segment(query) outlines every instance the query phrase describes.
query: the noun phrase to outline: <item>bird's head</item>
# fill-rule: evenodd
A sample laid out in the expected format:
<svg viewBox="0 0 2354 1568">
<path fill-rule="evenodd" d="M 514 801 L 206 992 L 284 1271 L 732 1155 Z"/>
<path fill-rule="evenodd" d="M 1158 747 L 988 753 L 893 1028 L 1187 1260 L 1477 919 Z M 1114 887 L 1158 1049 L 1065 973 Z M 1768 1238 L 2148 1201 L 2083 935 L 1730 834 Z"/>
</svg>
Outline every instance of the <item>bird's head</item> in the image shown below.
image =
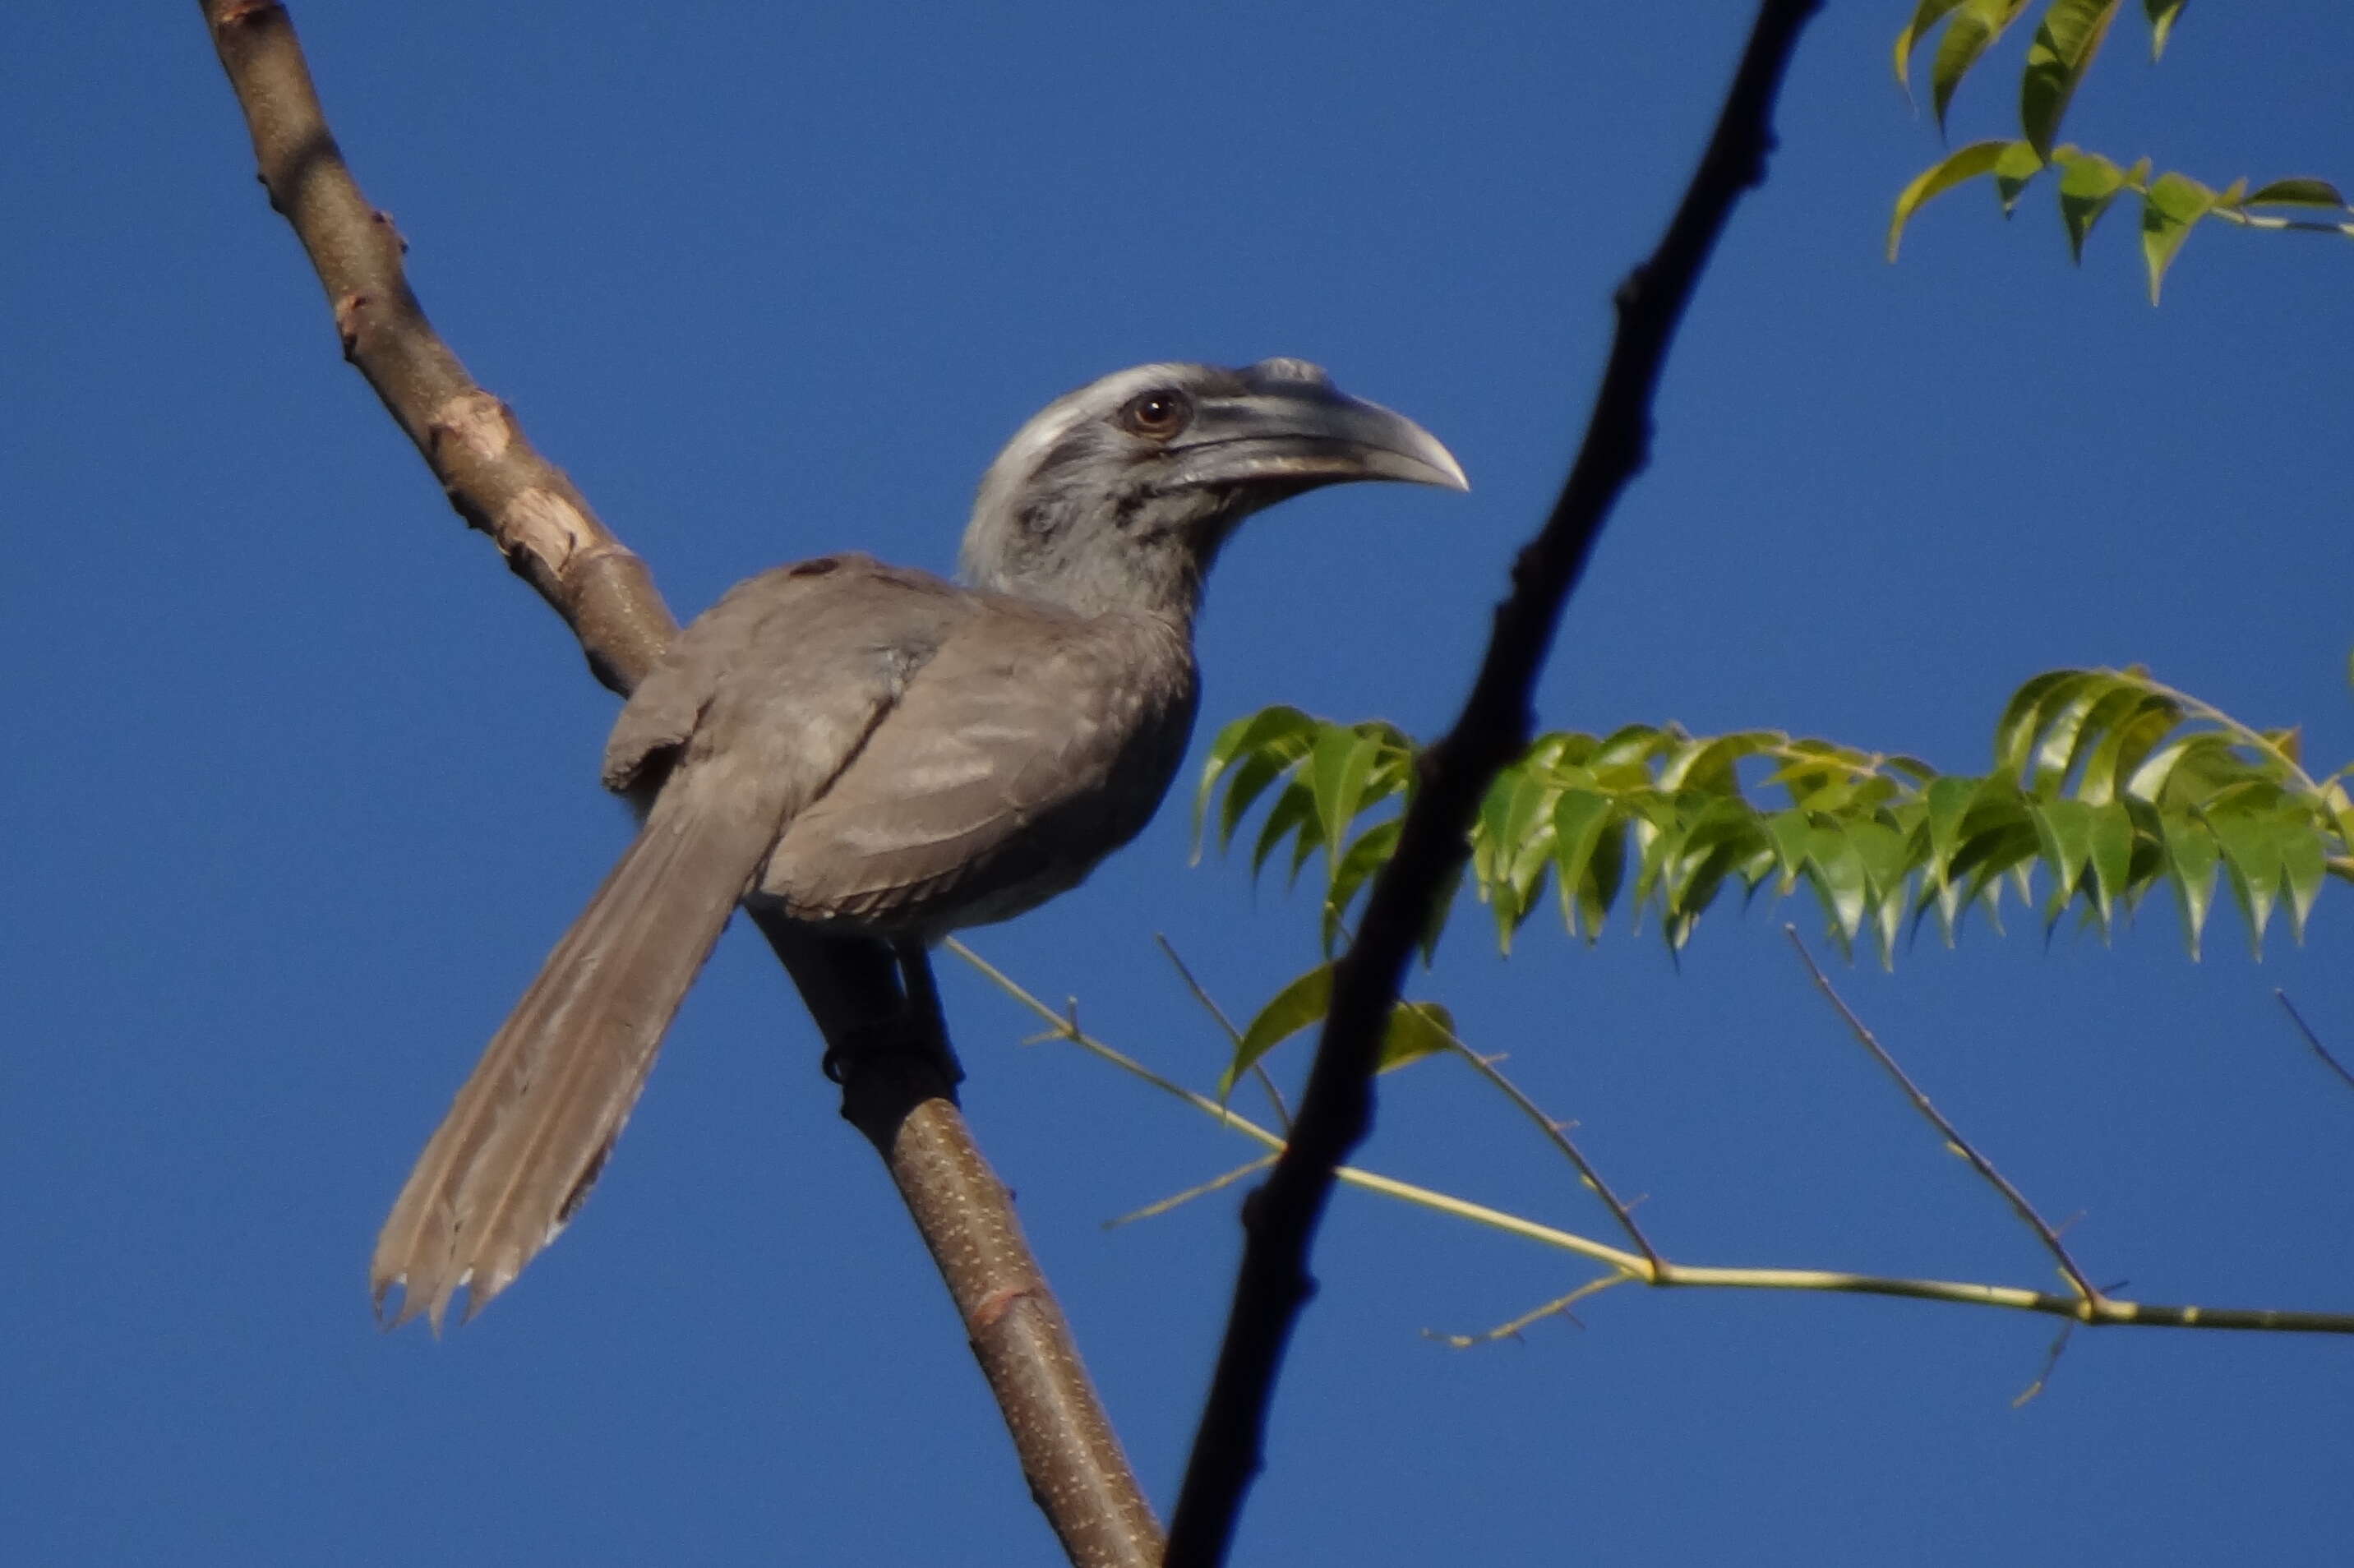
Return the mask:
<svg viewBox="0 0 2354 1568">
<path fill-rule="evenodd" d="M 1325 484 L 1384 479 L 1466 490 L 1462 470 L 1442 443 L 1404 416 L 1338 392 L 1324 371 L 1304 361 L 1275 357 L 1237 370 L 1190 364 L 1150 364 L 1113 374 L 1055 401 L 1018 430 L 984 477 L 961 550 L 961 573 L 975 587 L 1054 602 L 1087 614 L 1129 607 L 1191 616 L 1205 571 L 1237 523 L 1258 509 Z"/>
</svg>

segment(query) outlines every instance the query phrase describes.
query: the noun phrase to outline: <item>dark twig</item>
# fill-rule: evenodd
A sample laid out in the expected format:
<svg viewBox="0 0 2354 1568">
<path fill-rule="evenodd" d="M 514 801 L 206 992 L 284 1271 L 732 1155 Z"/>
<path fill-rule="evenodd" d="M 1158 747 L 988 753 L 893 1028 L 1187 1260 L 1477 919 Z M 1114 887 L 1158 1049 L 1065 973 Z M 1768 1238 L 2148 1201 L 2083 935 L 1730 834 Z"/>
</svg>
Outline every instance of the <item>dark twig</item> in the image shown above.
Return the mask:
<svg viewBox="0 0 2354 1568">
<path fill-rule="evenodd" d="M 477 385 L 429 323 L 404 274 L 401 241 L 388 218 L 367 204 L 329 131 L 288 14 L 271 0 L 200 0 L 203 16 L 245 117 L 270 205 L 292 225 L 325 290 L 344 350 L 417 447 L 461 516 L 493 538 L 512 566 L 566 619 L 601 683 L 625 695 L 652 666 L 677 628 L 642 563 L 599 522 L 571 481 L 531 447 L 508 407 Z M 942 1043 L 908 1038 L 910 1016 L 888 951 L 871 942 L 813 944 L 788 924 L 762 921 L 824 1032 L 843 1083 L 844 1112 L 876 1146 L 940 1269 L 1015 1441 L 1031 1489 L 1074 1563 L 1087 1568 L 1146 1568 L 1160 1557 L 1159 1531 L 1087 1376 L 1061 1312 L 1023 1239 L 1008 1195 L 983 1160 L 954 1101 L 954 1068 Z"/>
<path fill-rule="evenodd" d="M 1795 926 L 1785 925 L 1785 934 L 1819 991 L 1840 1014 L 1855 1037 L 1907 1097 L 1916 1110 L 1938 1130 L 1947 1145 L 1961 1156 L 1984 1181 L 1993 1187 L 2048 1250 L 2083 1303 L 2086 1321 L 2097 1319 L 2104 1298 L 2073 1259 L 2055 1228 L 2047 1223 L 2022 1193 L 1987 1160 L 1932 1103 L 1833 988 L 1807 948 Z"/>
<path fill-rule="evenodd" d="M 2328 1068 L 2334 1074 L 2349 1087 L 2354 1087 L 2354 1073 L 2350 1073 L 2324 1044 L 2317 1033 L 2307 1022 L 2283 990 L 2275 989 L 2274 996 L 2310 1048 Z"/>
<path fill-rule="evenodd" d="M 1339 1167 L 1370 1130 L 1378 1050 L 1408 961 L 1427 930 L 1431 906 L 1467 856 L 1467 834 L 1479 801 L 1503 766 L 1524 748 L 1532 730 L 1531 697 L 1560 615 L 1618 493 L 1649 460 L 1652 401 L 1669 344 L 1700 274 L 1740 195 L 1764 180 L 1772 105 L 1798 35 L 1820 0 L 1765 0 L 1706 152 L 1660 246 L 1617 291 L 1617 331 L 1580 451 L 1546 524 L 1519 556 L 1479 675 L 1453 730 L 1422 759 L 1420 787 L 1404 818 L 1395 852 L 1374 881 L 1357 938 L 1338 965 L 1329 1015 L 1288 1146 L 1269 1180 L 1245 1206 L 1246 1239 L 1225 1335 L 1172 1524 L 1168 1568 L 1206 1568 L 1225 1559 L 1246 1487 L 1261 1465 L 1265 1421 L 1288 1334 L 1314 1288 L 1306 1262 Z"/>
</svg>

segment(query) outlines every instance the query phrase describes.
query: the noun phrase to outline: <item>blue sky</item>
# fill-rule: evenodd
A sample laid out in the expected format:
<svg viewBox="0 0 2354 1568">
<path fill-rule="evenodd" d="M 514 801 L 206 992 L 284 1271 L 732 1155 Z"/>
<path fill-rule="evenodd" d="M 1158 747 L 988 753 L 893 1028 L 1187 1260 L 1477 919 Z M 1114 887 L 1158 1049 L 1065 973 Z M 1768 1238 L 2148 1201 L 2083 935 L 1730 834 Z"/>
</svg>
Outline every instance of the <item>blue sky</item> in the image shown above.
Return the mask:
<svg viewBox="0 0 2354 1568">
<path fill-rule="evenodd" d="M 611 706 L 558 624 L 458 522 L 335 345 L 301 253 L 267 206 L 194 6 L 28 12 L 1 71 L 3 248 L 0 651 L 15 739 L 5 775 L 0 1250 L 14 1261 L 0 1511 L 22 1563 L 1046 1562 L 1053 1552 L 940 1290 L 868 1150 L 836 1117 L 811 1031 L 756 941 L 723 942 L 593 1202 L 494 1310 L 442 1340 L 373 1329 L 364 1268 L 376 1224 L 451 1091 L 626 833 L 595 777 Z M 691 612 L 753 569 L 843 546 L 945 569 L 979 471 L 1021 419 L 1066 387 L 1145 358 L 1303 355 L 1439 433 L 1473 477 L 1471 495 L 1359 486 L 1301 500 L 1255 524 L 1222 563 L 1202 632 L 1210 726 L 1274 700 L 1434 733 L 1458 701 L 1509 560 L 1555 488 L 1607 339 L 1609 290 L 1652 242 L 1704 136 L 1748 11 L 1640 5 L 907 8 L 300 6 L 296 16 L 346 154 L 411 241 L 411 273 L 437 324 Z M 2257 724 L 2302 723 L 2322 765 L 2354 754 L 2346 679 L 2349 250 L 2341 242 L 2200 231 L 2151 311 L 2123 212 L 2073 270 L 2043 191 L 2007 227 L 1976 189 L 1929 208 L 1893 269 L 1879 255 L 1889 199 L 1938 147 L 1888 78 L 1898 3 L 1831 6 L 1800 49 L 1770 187 L 1742 208 L 1669 368 L 1655 461 L 1614 520 L 1543 687 L 1547 726 L 1777 726 L 1980 769 L 2002 698 L 2039 669 L 2133 661 Z M 2077 1335 L 2043 1397 L 2014 1410 L 2051 1338 L 2048 1321 L 1894 1301 L 1614 1291 L 1517 1343 L 1455 1353 L 1424 1336 L 1501 1322 L 1585 1277 L 1567 1258 L 1371 1198 L 1341 1199 L 1236 1562 L 1982 1563 L 2015 1555 L 2324 1563 L 2342 1553 L 2354 1349 L 2342 1340 L 2122 1331 Z M 2115 942 L 1979 927 L 1840 980 L 1934 1096 L 2068 1232 L 2095 1279 L 2150 1300 L 2354 1308 L 2354 1106 L 2282 1024 L 2272 988 L 2354 1046 L 2342 887 L 2330 886 L 2302 950 L 2276 933 L 2259 965 L 2226 914 L 2194 967 L 2161 899 Z M 1418 984 L 1581 1139 L 1673 1257 L 2050 1284 L 2049 1261 L 1880 1081 L 1807 987 L 1765 907 L 1708 921 L 1680 965 L 1622 927 L 1588 950 L 1539 926 L 1502 961 L 1470 916 Z M 1009 1181 L 1149 1489 L 1172 1497 L 1236 1254 L 1235 1190 L 1114 1232 L 1101 1223 L 1240 1162 L 1246 1145 L 1062 1046 L 951 960 L 942 964 L 975 1126 Z M 1229 1008 L 1246 1010 L 1314 956 L 1309 905 L 1189 847 L 1181 802 L 1084 889 L 974 945 L 1116 1044 L 1202 1085 L 1220 1045 L 1151 942 L 1164 932 Z M 2207 177 L 2354 175 L 2342 86 L 2354 13 L 2301 7 L 2296 26 L 2193 6 L 2158 69 L 2130 15 L 2077 104 L 2071 137 Z M 1368 1165 L 1597 1235 L 1606 1223 L 1509 1109 L 1447 1063 L 1390 1078 Z M 1956 140 L 2006 132 L 2018 42 L 1956 103 Z"/>
</svg>

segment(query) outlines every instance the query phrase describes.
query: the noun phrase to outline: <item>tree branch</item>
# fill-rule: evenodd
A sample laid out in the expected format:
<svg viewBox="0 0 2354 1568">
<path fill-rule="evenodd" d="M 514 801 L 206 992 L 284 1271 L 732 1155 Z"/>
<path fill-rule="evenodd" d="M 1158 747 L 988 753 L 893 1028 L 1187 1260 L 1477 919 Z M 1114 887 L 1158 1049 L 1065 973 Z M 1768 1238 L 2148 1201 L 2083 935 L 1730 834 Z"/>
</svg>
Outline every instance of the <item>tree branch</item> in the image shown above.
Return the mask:
<svg viewBox="0 0 2354 1568">
<path fill-rule="evenodd" d="M 1534 1321 L 1603 1290 L 1627 1283 L 1656 1288 L 1714 1288 L 1868 1295 L 2035 1313 L 2097 1326 L 2354 1335 L 2354 1313 L 2137 1302 L 2103 1294 L 2089 1307 L 2082 1296 L 1979 1282 L 1871 1275 L 1829 1269 L 1704 1266 L 1659 1261 L 1517 1214 L 1373 1171 L 1344 1165 L 1334 1173 L 1342 1184 L 1588 1259 L 1611 1271 L 1500 1327 L 1478 1334 L 1434 1333 L 1432 1337 L 1458 1349 L 1513 1335 Z M 1192 1107 L 1225 1130 L 1246 1137 L 1278 1156 L 1288 1141 L 1281 1132 L 1257 1125 L 1223 1102 L 1166 1078 L 1089 1033 L 953 938 L 946 946 L 1050 1027 L 1041 1039 L 1061 1039 Z M 1146 1217 L 1272 1163 L 1272 1156 L 1115 1222 Z M 1543 1118 L 1523 1093 L 1513 1088 L 1515 1103 Z"/>
<path fill-rule="evenodd" d="M 569 479 L 532 447 L 508 407 L 479 386 L 431 326 L 405 276 L 402 242 L 388 217 L 367 204 L 328 128 L 289 16 L 274 0 L 199 0 L 210 34 L 244 114 L 270 205 L 293 226 L 325 291 L 344 351 L 418 449 L 461 517 L 493 538 L 509 563 L 573 629 L 599 681 L 625 696 L 652 667 L 677 628 L 643 564 L 602 524 Z M 873 942 L 820 941 L 785 921 L 758 920 L 811 1004 L 843 1079 L 844 1112 L 875 1145 L 939 1268 L 1014 1439 L 1032 1492 L 1079 1568 L 1144 1568 L 1159 1559 L 1159 1532 L 1012 1208 L 1010 1196 L 984 1161 L 955 1103 L 953 1059 L 911 1034 L 890 951 Z"/>
<path fill-rule="evenodd" d="M 1820 0 L 1765 0 L 1705 154 L 1659 247 L 1617 291 L 1617 332 L 1581 450 L 1546 524 L 1514 563 L 1512 593 L 1500 608 L 1484 663 L 1455 727 L 1424 761 L 1422 784 L 1403 820 L 1396 851 L 1375 880 L 1357 938 L 1337 966 L 1330 1012 L 1289 1144 L 1267 1184 L 1245 1205 L 1246 1245 L 1226 1332 L 1172 1525 L 1167 1568 L 1205 1568 L 1224 1561 L 1249 1480 L 1261 1466 L 1265 1420 L 1288 1334 L 1314 1287 L 1305 1263 L 1341 1163 L 1371 1129 L 1378 1049 L 1409 958 L 1427 928 L 1430 911 L 1468 854 L 1467 833 L 1485 789 L 1530 736 L 1532 694 L 1560 615 L 1619 492 L 1648 461 L 1651 403 L 1672 333 L 1739 196 L 1762 182 L 1772 139 L 1769 111 L 1798 36 Z"/>
</svg>

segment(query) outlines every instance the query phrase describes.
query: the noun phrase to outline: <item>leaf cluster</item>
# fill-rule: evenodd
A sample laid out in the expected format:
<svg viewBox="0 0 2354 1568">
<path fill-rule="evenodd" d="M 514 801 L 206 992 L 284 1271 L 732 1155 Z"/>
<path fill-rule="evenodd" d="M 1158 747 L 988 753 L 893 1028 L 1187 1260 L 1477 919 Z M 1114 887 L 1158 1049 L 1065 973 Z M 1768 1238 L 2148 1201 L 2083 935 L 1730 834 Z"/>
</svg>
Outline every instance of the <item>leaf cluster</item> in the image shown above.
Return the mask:
<svg viewBox="0 0 2354 1568">
<path fill-rule="evenodd" d="M 1671 725 L 1543 735 L 1496 780 L 1474 826 L 1468 873 L 1504 948 L 1551 895 L 1568 931 L 1596 939 L 1616 909 L 1656 917 L 1671 949 L 1680 949 L 1720 897 L 1808 889 L 1822 904 L 1832 938 L 1848 952 L 1867 931 L 1884 963 L 1905 933 L 1933 915 L 1947 942 L 1973 906 L 1997 925 L 2007 895 L 2037 914 L 2048 931 L 2073 908 L 2105 937 L 2153 890 L 2169 889 L 2194 958 L 2221 880 L 2258 943 L 2278 909 L 2299 938 L 2327 872 L 2354 880 L 2354 814 L 2342 771 L 2317 781 L 2302 768 L 2296 730 L 2256 730 L 2136 670 L 2058 670 L 2032 678 L 2010 698 L 1996 728 L 1990 772 L 1945 775 L 1923 761 L 1765 729 L 1700 737 Z M 1421 748 L 1394 725 L 1341 725 L 1278 706 L 1229 724 L 1214 740 L 1199 789 L 1196 821 L 1229 848 L 1263 803 L 1250 853 L 1254 874 L 1280 859 L 1294 882 L 1312 860 L 1325 866 L 1320 927 L 1328 958 L 1344 934 L 1352 907 L 1394 845 L 1397 806 L 1412 793 Z"/>
<path fill-rule="evenodd" d="M 2122 5 L 2122 0 L 2051 0 L 2029 48 L 2020 89 L 2020 137 L 1974 141 L 1923 170 L 1897 197 L 1888 233 L 1888 258 L 1895 260 L 1906 223 L 1926 201 L 1964 183 L 1988 177 L 2007 217 L 2029 185 L 2047 169 L 2057 171 L 2057 204 L 2074 259 L 2080 261 L 2084 239 L 2122 193 L 2139 196 L 2141 243 L 2152 303 L 2158 302 L 2164 277 L 2194 226 L 2209 217 L 2252 228 L 2332 231 L 2354 237 L 2345 197 L 2328 181 L 2303 176 L 2273 180 L 2253 187 L 2243 177 L 2218 190 L 2176 171 L 2155 174 L 2147 157 L 2128 165 L 2057 140 L 2062 122 Z M 1942 135 L 1954 91 L 2026 6 L 2026 0 L 1917 0 L 1912 17 L 1898 35 L 1893 57 L 1898 80 L 1910 91 L 1914 51 L 1935 33 L 1939 37 L 1929 69 L 1932 106 Z M 2185 0 L 2143 0 L 2152 32 L 2152 58 L 2160 57 Z"/>
</svg>

